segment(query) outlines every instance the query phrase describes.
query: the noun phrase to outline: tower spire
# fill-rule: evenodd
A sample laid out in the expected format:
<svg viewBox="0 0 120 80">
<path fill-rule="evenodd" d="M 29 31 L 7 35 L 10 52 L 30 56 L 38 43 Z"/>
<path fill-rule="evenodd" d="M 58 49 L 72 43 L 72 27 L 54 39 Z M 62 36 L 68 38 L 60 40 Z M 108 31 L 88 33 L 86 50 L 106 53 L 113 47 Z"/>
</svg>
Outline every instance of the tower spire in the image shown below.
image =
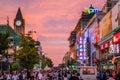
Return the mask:
<svg viewBox="0 0 120 80">
<path fill-rule="evenodd" d="M 7 15 L 7 25 L 9 25 L 9 17 Z"/>
<path fill-rule="evenodd" d="M 20 7 L 19 7 L 16 15 L 16 19 L 19 20 L 23 19 Z"/>
<path fill-rule="evenodd" d="M 89 8 L 91 9 L 94 9 L 93 5 L 91 3 Z"/>
</svg>

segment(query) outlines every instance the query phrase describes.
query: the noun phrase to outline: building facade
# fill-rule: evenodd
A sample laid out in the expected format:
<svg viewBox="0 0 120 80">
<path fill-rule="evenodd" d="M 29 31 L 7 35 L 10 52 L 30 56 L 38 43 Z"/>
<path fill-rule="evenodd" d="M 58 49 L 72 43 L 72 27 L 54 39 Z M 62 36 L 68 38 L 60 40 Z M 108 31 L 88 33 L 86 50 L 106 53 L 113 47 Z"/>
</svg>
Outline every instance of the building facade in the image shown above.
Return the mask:
<svg viewBox="0 0 120 80">
<path fill-rule="evenodd" d="M 98 11 L 97 13 L 96 9 L 91 6 L 91 7 L 88 8 L 91 9 L 95 10 L 95 13 L 90 15 L 91 14 L 87 15 L 85 10 L 83 13 L 82 11 L 82 15 L 77 24 L 75 27 L 74 31 L 76 31 L 76 40 L 75 45 L 73 45 L 76 56 L 76 60 L 80 61 L 81 62 L 80 63 L 87 65 L 91 65 L 92 66 L 96 65 L 101 69 L 113 69 L 118 70 L 116 69 L 120 68 L 119 62 L 120 60 L 119 49 L 120 51 L 119 44 L 119 40 L 120 40 L 118 35 L 120 35 L 120 16 L 119 17 L 120 11 L 120 1 L 118 0 L 107 0 L 106 4 L 103 6 L 102 11 Z M 86 56 L 86 60 L 85 57 L 84 60 L 81 61 L 80 60 L 81 56 L 82 58 L 83 56 L 84 58 L 83 51 Z M 86 39 L 82 40 L 87 42 L 81 42 L 81 37 Z M 80 45 L 84 43 L 86 44 L 85 47 L 82 45 Z M 103 67 L 100 67 L 101 66 Z"/>
</svg>

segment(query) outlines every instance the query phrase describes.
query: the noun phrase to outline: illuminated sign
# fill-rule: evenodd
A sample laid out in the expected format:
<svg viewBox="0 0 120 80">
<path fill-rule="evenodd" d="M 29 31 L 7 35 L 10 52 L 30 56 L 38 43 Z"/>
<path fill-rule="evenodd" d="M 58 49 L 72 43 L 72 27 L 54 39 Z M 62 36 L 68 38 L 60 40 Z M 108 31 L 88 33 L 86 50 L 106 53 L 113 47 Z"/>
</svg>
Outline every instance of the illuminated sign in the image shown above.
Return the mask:
<svg viewBox="0 0 120 80">
<path fill-rule="evenodd" d="M 98 13 L 99 10 L 95 8 L 94 9 L 92 8 L 87 8 L 83 11 L 88 14 L 94 13 Z"/>
<path fill-rule="evenodd" d="M 115 34 L 113 38 L 113 42 L 115 43 L 119 43 L 120 41 L 120 35 L 119 37 L 120 33 L 119 31 L 119 33 Z"/>
<path fill-rule="evenodd" d="M 84 37 L 80 37 L 79 35 L 78 39 L 77 50 L 77 60 L 81 62 L 82 62 L 87 59 L 86 54 L 86 38 Z"/>
<path fill-rule="evenodd" d="M 109 48 L 109 53 L 113 54 L 120 53 L 119 47 L 120 49 L 120 44 L 111 44 Z"/>
</svg>

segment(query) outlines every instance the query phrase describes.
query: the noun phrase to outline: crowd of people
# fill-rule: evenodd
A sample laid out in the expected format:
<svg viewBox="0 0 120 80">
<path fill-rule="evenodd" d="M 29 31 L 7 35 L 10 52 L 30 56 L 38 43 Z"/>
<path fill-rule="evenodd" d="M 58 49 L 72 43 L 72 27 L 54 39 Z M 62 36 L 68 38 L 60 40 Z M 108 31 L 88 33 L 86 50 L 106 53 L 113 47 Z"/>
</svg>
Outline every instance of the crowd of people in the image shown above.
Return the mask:
<svg viewBox="0 0 120 80">
<path fill-rule="evenodd" d="M 104 70 L 102 71 L 98 71 L 97 78 L 96 76 L 97 80 L 120 80 L 120 70 L 116 72 L 117 71 L 111 70 Z"/>
<path fill-rule="evenodd" d="M 17 72 L 19 71 L 14 71 L 10 73 L 9 71 L 5 72 L 5 73 L 0 75 L 0 80 L 80 80 L 79 73 L 76 72 L 78 71 L 69 71 L 65 70 L 67 71 L 63 70 L 65 71 L 61 70 L 57 71 L 59 70 L 50 70 L 46 71 L 42 70 L 38 71 L 28 70 L 30 71 L 22 70 L 24 71 L 21 71 Z"/>
<path fill-rule="evenodd" d="M 28 70 L 24 70 L 20 71 L 12 71 L 11 73 L 8 71 L 7 71 L 4 73 L 0 75 L 0 80 L 85 80 L 83 79 L 82 79 L 79 73 L 80 72 L 75 71 L 61 70 L 47 70 L 49 71 L 42 70 L 36 71 L 30 70 L 26 71 Z M 120 80 L 120 71 L 116 72 L 115 71 L 111 71 L 107 70 L 109 71 L 99 71 L 96 77 L 96 80 Z"/>
</svg>

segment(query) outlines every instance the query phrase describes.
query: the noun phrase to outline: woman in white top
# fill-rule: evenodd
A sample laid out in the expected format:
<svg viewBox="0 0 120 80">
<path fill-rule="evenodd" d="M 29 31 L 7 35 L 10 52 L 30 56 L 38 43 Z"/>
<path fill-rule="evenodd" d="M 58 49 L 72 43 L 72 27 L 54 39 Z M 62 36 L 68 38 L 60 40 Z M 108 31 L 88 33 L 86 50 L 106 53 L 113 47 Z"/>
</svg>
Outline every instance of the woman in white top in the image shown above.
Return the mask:
<svg viewBox="0 0 120 80">
<path fill-rule="evenodd" d="M 17 72 L 15 72 L 17 71 L 13 72 L 12 80 L 19 80 L 19 78 Z"/>
<path fill-rule="evenodd" d="M 7 72 L 6 76 L 6 80 L 11 80 L 11 76 L 10 72 Z"/>
</svg>

